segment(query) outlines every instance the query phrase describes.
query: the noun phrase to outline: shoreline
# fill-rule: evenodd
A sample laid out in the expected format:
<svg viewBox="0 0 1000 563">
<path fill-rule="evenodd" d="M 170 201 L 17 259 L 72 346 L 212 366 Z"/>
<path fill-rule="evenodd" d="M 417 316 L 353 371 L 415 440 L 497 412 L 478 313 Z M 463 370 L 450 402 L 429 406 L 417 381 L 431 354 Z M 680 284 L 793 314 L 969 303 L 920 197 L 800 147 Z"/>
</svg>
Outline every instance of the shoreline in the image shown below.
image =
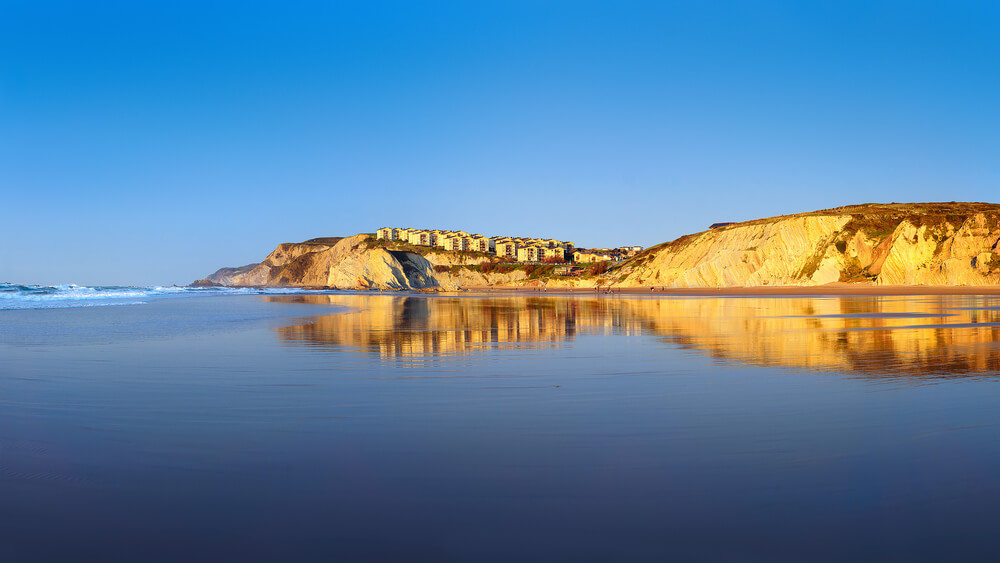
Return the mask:
<svg viewBox="0 0 1000 563">
<path fill-rule="evenodd" d="M 558 288 L 502 286 L 471 286 L 462 291 L 496 293 L 518 293 L 622 294 L 681 296 L 838 296 L 861 295 L 995 295 L 1000 296 L 1000 285 L 994 286 L 880 286 L 865 284 L 834 283 L 815 286 L 769 286 L 714 288 L 679 288 L 656 286 L 649 287 L 571 288 L 562 287 Z"/>
<path fill-rule="evenodd" d="M 535 294 L 544 293 L 549 295 L 568 294 L 588 294 L 607 295 L 611 294 L 673 296 L 776 296 L 841 296 L 862 295 L 881 296 L 932 295 L 971 295 L 1000 296 L 1000 285 L 992 286 L 922 286 L 880 285 L 845 283 L 838 282 L 814 286 L 771 286 L 708 288 L 679 288 L 660 286 L 632 287 L 612 287 L 592 288 L 529 286 L 466 286 L 457 291 L 438 288 L 406 289 L 342 288 L 315 286 L 280 286 L 286 288 L 310 291 L 351 291 L 393 293 L 413 292 L 428 293 L 458 293 Z M 278 286 L 252 286 L 259 289 Z"/>
</svg>

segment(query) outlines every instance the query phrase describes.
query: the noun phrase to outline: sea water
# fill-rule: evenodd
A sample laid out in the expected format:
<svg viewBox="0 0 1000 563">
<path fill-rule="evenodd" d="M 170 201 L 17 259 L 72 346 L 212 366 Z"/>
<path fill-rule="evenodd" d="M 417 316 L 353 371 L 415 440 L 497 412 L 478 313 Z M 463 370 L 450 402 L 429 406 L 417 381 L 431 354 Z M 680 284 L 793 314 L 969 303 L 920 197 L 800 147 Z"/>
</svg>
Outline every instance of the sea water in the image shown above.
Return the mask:
<svg viewBox="0 0 1000 563">
<path fill-rule="evenodd" d="M 148 288 L 93 289 L 119 295 L 94 298 L 78 287 L 46 289 L 0 311 L 0 561 L 351 561 L 992 560 L 1000 471 L 1000 300 L 978 297 L 700 297 L 468 294 L 236 294 L 231 291 L 171 292 Z M 61 291 L 80 293 L 80 299 L 41 298 Z"/>
<path fill-rule="evenodd" d="M 302 290 L 291 288 L 240 288 L 218 287 L 157 286 L 149 287 L 127 286 L 83 286 L 72 284 L 49 286 L 0 283 L 0 310 L 90 307 L 145 304 L 148 300 L 172 297 L 202 295 L 265 294 L 279 294 L 302 293 Z"/>
</svg>

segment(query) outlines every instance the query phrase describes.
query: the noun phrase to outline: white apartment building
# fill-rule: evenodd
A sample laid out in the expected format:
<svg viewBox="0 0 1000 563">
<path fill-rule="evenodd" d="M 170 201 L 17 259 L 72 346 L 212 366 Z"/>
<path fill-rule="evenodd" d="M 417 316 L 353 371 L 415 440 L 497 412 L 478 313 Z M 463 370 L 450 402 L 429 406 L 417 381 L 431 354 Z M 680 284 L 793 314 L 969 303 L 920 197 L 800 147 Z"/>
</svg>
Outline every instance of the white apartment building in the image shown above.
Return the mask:
<svg viewBox="0 0 1000 563">
<path fill-rule="evenodd" d="M 495 247 L 495 252 L 497 256 L 511 258 L 516 258 L 517 256 L 518 244 L 513 241 L 497 241 Z"/>
<path fill-rule="evenodd" d="M 533 245 L 531 246 L 525 246 L 521 247 L 516 250 L 516 256 L 518 261 L 527 262 L 540 262 L 542 257 L 543 247 Z"/>
<path fill-rule="evenodd" d="M 496 254 L 500 257 L 528 261 L 538 261 L 548 258 L 559 258 L 564 259 L 574 251 L 573 243 L 549 238 L 496 236 L 488 238 L 478 234 L 470 234 L 464 231 L 453 231 L 449 230 L 382 227 L 377 230 L 376 239 L 406 242 L 413 245 L 438 247 L 448 251 L 470 251 Z"/>
<path fill-rule="evenodd" d="M 564 249 L 560 246 L 554 246 L 556 247 L 544 248 L 542 250 L 542 260 L 555 258 L 561 260 L 565 260 L 565 253 Z"/>
<path fill-rule="evenodd" d="M 453 251 L 462 251 L 467 250 L 466 243 L 466 239 L 464 237 L 456 236 L 449 236 L 443 239 L 443 245 L 444 250 Z"/>
</svg>

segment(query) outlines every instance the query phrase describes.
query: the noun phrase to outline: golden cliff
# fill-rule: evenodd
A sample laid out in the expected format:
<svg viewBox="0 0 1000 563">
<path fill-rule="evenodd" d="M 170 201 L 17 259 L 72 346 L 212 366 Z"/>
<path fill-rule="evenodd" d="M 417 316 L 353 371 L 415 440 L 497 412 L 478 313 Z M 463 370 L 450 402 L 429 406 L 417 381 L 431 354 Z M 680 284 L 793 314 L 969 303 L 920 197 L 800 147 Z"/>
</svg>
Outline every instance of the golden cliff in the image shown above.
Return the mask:
<svg viewBox="0 0 1000 563">
<path fill-rule="evenodd" d="M 214 274 L 210 281 L 217 285 L 236 286 L 288 286 L 357 289 L 371 288 L 395 290 L 418 289 L 455 290 L 472 285 L 504 284 L 521 282 L 527 277 L 524 272 L 486 273 L 468 268 L 492 261 L 488 257 L 426 248 L 402 250 L 400 245 L 391 246 L 375 240 L 371 235 L 360 234 L 342 239 L 318 239 L 301 243 L 285 243 L 280 245 L 259 264 L 252 268 L 227 275 Z M 198 284 L 210 280 L 199 280 Z"/>
<path fill-rule="evenodd" d="M 610 272 L 611 282 L 623 286 L 712 287 L 796 286 L 824 284 L 834 282 L 862 282 L 887 285 L 994 285 L 1000 281 L 1000 205 L 979 203 L 942 203 L 938 204 L 869 204 L 745 222 L 690 235 L 649 249 Z"/>
<path fill-rule="evenodd" d="M 224 285 L 446 290 L 490 286 L 541 286 L 554 288 L 619 287 L 712 288 L 775 286 L 806 286 L 843 282 L 885 285 L 980 286 L 1000 284 L 1000 205 L 983 203 L 926 203 L 922 204 L 866 204 L 737 223 L 689 235 L 648 249 L 600 274 L 556 275 L 551 271 L 515 266 L 493 267 L 494 258 L 484 254 L 460 253 L 377 241 L 370 235 L 281 244 L 259 265 L 218 272 L 200 283 Z"/>
</svg>

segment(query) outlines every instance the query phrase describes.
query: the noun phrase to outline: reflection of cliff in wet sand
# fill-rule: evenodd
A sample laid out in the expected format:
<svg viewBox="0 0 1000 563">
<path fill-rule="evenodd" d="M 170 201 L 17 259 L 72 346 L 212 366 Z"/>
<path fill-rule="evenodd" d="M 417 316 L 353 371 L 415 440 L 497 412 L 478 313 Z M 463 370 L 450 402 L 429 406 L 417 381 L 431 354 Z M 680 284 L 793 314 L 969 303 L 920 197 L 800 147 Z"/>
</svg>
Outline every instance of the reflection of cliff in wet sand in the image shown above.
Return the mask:
<svg viewBox="0 0 1000 563">
<path fill-rule="evenodd" d="M 348 312 L 320 317 L 308 324 L 278 329 L 285 340 L 317 344 L 337 345 L 378 350 L 383 357 L 407 357 L 459 353 L 485 347 L 533 343 L 550 343 L 572 338 L 575 332 L 574 314 L 566 309 L 574 306 L 570 300 L 560 300 L 498 298 L 492 299 L 443 298 L 428 299 L 416 297 L 386 296 L 309 295 L 290 297 L 268 297 L 273 300 L 327 303 L 355 308 Z"/>
<path fill-rule="evenodd" d="M 957 307 L 981 303 L 982 299 L 934 298 L 838 298 L 713 299 L 659 300 L 664 305 L 642 307 L 649 330 L 682 347 L 705 352 L 722 361 L 753 365 L 783 366 L 795 369 L 830 370 L 876 375 L 942 375 L 1000 370 L 1000 352 L 995 345 L 1000 339 L 1000 311 Z"/>
<path fill-rule="evenodd" d="M 375 351 L 383 357 L 419 357 L 466 353 L 486 348 L 537 343 L 548 345 L 573 339 L 580 332 L 611 332 L 656 335 L 673 344 L 703 353 L 721 361 L 740 364 L 782 366 L 794 369 L 831 370 L 870 375 L 919 375 L 942 376 L 1000 371 L 1000 305 L 991 299 L 950 297 L 918 298 L 842 297 L 830 298 L 678 298 L 487 297 L 479 298 L 327 295 L 267 297 L 271 300 L 331 304 L 350 307 L 351 311 L 319 317 L 306 324 L 278 329 L 285 341 L 308 344 L 344 346 Z"/>
</svg>

